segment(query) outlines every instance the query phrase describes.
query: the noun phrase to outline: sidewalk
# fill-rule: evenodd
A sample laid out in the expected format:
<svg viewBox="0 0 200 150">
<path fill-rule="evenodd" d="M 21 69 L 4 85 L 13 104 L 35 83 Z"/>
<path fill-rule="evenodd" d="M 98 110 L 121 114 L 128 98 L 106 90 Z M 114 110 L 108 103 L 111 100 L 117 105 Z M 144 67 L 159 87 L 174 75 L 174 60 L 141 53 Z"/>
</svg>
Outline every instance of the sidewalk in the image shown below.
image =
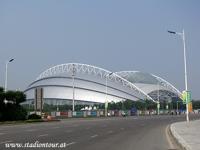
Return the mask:
<svg viewBox="0 0 200 150">
<path fill-rule="evenodd" d="M 171 124 L 170 129 L 172 134 L 176 140 L 182 147 L 183 148 L 187 150 L 200 150 L 200 120 L 197 120 L 193 121 L 188 122 L 190 123 L 184 122 L 180 122 Z"/>
</svg>

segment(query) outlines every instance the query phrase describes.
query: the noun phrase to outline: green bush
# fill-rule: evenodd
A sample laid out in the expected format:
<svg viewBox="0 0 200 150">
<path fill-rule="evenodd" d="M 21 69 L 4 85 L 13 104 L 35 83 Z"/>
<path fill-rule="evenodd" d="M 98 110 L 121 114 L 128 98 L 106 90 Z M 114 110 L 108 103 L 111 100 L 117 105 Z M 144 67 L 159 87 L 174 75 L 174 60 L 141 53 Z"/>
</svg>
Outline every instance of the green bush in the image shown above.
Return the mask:
<svg viewBox="0 0 200 150">
<path fill-rule="evenodd" d="M 41 116 L 36 114 L 32 114 L 28 116 L 28 119 L 41 119 Z"/>
<path fill-rule="evenodd" d="M 20 104 L 20 103 L 25 101 L 26 99 L 26 95 L 21 91 L 10 91 L 4 92 L 4 90 L 1 86 L 0 89 L 0 121 L 11 121 L 22 120 L 26 120 L 27 118 L 27 112 Z M 5 104 L 4 101 L 5 99 L 9 101 L 10 102 Z"/>
<path fill-rule="evenodd" d="M 27 112 L 24 108 L 20 106 L 16 111 L 15 113 L 16 113 L 15 117 L 16 115 L 15 120 L 26 120 L 27 118 Z"/>
<path fill-rule="evenodd" d="M 1 113 L 0 111 L 0 121 L 9 121 L 22 120 L 26 120 L 27 118 L 27 113 L 25 109 L 18 105 L 9 104 L 8 103 L 4 109 L 3 108 Z"/>
</svg>

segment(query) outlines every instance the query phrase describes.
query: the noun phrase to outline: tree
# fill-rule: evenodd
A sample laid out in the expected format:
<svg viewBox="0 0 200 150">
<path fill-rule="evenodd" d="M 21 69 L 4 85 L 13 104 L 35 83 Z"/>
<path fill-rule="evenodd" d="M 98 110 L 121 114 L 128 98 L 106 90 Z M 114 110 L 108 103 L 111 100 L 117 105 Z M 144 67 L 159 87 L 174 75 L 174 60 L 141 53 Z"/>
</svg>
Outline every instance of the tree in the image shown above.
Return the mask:
<svg viewBox="0 0 200 150">
<path fill-rule="evenodd" d="M 22 120 L 26 119 L 26 117 L 27 113 L 25 109 L 24 110 L 20 104 L 20 103 L 25 101 L 26 99 L 26 97 L 24 93 L 20 91 L 8 91 L 5 93 L 3 88 L 1 86 L 0 88 L 0 121 L 13 120 Z M 4 103 L 4 101 L 5 99 L 9 101 L 9 103 Z"/>
<path fill-rule="evenodd" d="M 193 109 L 200 109 L 200 101 L 194 100 L 192 101 Z"/>
<path fill-rule="evenodd" d="M 0 87 L 0 93 L 4 92 L 4 88 L 2 87 Z"/>
<path fill-rule="evenodd" d="M 20 103 L 25 101 L 26 100 L 26 96 L 23 92 L 19 91 L 7 91 L 6 94 L 6 99 L 13 102 L 14 103 L 18 104 L 16 105 L 20 104 Z"/>
<path fill-rule="evenodd" d="M 145 101 L 148 111 L 149 110 L 155 110 L 157 108 L 157 104 L 155 102 L 148 100 Z"/>
<path fill-rule="evenodd" d="M 127 100 L 123 102 L 122 101 L 124 109 L 129 110 L 134 106 L 134 102 L 130 100 Z"/>
</svg>

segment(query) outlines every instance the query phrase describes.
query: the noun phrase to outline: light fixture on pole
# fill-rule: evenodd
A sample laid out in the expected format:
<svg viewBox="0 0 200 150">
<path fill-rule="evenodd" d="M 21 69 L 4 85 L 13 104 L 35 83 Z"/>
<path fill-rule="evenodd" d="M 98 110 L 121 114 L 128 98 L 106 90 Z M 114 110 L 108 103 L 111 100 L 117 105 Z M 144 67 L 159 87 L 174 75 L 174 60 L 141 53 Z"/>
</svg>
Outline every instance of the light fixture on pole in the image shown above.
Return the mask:
<svg viewBox="0 0 200 150">
<path fill-rule="evenodd" d="M 112 72 L 106 75 L 106 94 L 105 107 L 105 116 L 107 116 L 108 110 L 108 101 L 107 97 L 108 93 L 108 86 L 107 88 L 108 84 L 107 82 L 109 81 L 107 81 L 109 76 L 110 76 L 114 73 Z"/>
<path fill-rule="evenodd" d="M 4 89 L 6 93 L 7 89 L 7 85 L 8 71 L 8 64 L 14 60 L 15 59 L 11 59 L 8 61 L 6 61 L 6 66 L 5 70 L 6 68 L 5 73 L 5 87 L 4 88 L 6 89 Z"/>
<path fill-rule="evenodd" d="M 10 59 L 9 61 L 6 61 L 5 66 L 5 83 L 4 90 L 6 94 L 7 91 L 7 87 L 8 73 L 8 64 L 12 62 L 14 59 Z M 7 104 L 9 101 L 7 100 L 6 99 L 5 97 L 4 102 L 5 103 Z"/>
<path fill-rule="evenodd" d="M 170 34 L 175 34 L 181 36 L 183 43 L 184 57 L 184 70 L 185 84 L 185 91 L 188 92 L 188 86 L 187 71 L 187 67 L 186 52 L 186 47 L 185 40 L 185 36 L 184 29 L 182 32 L 168 31 Z M 189 122 L 189 116 L 188 103 L 189 99 L 188 101 L 188 96 L 186 96 L 186 121 Z"/>
</svg>

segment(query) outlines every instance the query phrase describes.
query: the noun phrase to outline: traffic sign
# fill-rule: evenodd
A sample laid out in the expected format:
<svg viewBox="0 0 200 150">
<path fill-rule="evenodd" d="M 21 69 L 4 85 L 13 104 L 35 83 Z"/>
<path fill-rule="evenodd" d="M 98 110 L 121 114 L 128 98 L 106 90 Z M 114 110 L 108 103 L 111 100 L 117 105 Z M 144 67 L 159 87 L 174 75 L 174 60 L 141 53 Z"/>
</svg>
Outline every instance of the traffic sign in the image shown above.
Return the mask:
<svg viewBox="0 0 200 150">
<path fill-rule="evenodd" d="M 187 104 L 191 102 L 191 92 L 189 91 L 183 91 L 182 94 L 182 99 L 184 104 Z"/>
<path fill-rule="evenodd" d="M 191 102 L 189 103 L 188 104 L 188 108 L 189 112 L 192 112 L 193 111 L 192 102 Z"/>
</svg>

